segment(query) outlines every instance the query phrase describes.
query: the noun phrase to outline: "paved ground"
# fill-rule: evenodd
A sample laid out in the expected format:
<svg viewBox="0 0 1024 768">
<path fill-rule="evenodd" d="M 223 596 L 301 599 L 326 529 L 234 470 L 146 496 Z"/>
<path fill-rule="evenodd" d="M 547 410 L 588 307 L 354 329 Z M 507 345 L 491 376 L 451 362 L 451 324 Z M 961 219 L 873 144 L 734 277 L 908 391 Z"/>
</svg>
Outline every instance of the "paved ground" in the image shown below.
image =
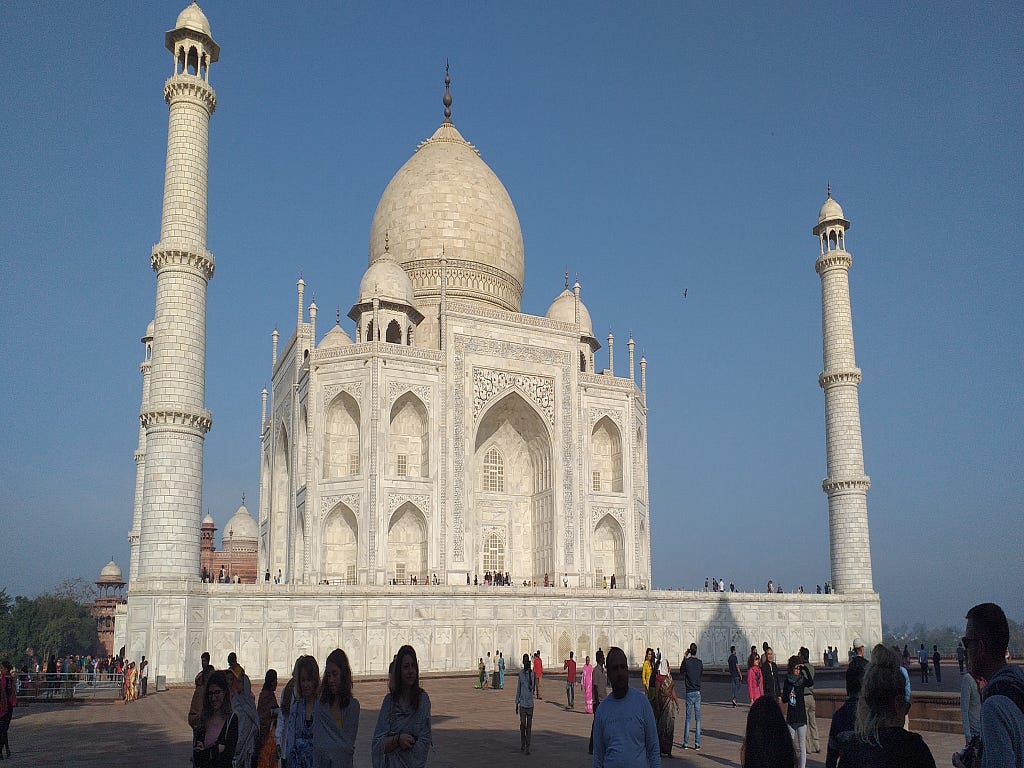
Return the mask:
<svg viewBox="0 0 1024 768">
<path fill-rule="evenodd" d="M 18 708 L 11 727 L 12 759 L 6 766 L 130 766 L 134 768 L 184 768 L 189 765 L 191 737 L 185 718 L 192 691 L 173 688 L 127 706 L 121 703 L 95 703 L 60 705 L 35 704 Z M 475 690 L 470 678 L 429 679 L 423 682 L 431 697 L 434 744 L 428 765 L 441 767 L 486 765 L 490 768 L 527 765 L 583 768 L 591 764 L 586 748 L 592 718 L 583 711 L 564 712 L 564 680 L 545 675 L 543 691 L 550 698 L 536 703 L 532 754 L 528 758 L 519 752 L 518 718 L 514 711 L 514 676 L 507 677 L 505 690 Z M 731 707 L 727 682 L 706 681 L 702 717 L 702 752 L 682 751 L 683 715 L 677 716 L 674 758 L 668 764 L 694 767 L 737 766 L 747 710 L 746 706 Z M 355 694 L 362 704 L 355 765 L 370 766 L 369 745 L 385 686 L 384 681 L 357 681 Z M 921 733 L 939 765 L 948 765 L 951 753 L 963 744 L 960 734 Z M 940 689 L 955 689 L 955 665 Z M 818 719 L 823 749 L 830 721 Z M 819 755 L 810 755 L 808 766 L 823 766 L 824 751 Z M 914 688 L 941 690 L 933 684 Z M 582 696 L 577 696 L 577 708 L 583 709 Z"/>
</svg>

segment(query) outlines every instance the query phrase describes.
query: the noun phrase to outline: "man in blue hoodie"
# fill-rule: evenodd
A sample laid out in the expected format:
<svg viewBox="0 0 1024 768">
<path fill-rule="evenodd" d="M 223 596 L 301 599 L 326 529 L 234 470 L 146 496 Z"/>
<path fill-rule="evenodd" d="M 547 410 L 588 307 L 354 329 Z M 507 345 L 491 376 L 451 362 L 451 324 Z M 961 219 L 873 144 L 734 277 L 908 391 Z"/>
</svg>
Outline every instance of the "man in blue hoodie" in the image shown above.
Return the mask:
<svg viewBox="0 0 1024 768">
<path fill-rule="evenodd" d="M 1024 670 L 1005 661 L 1009 638 L 1009 627 L 1004 611 L 995 603 L 982 603 L 971 608 L 966 615 L 967 625 L 962 641 L 967 651 L 968 669 L 989 681 L 982 692 L 981 720 L 982 768 L 1024 768 Z"/>
</svg>

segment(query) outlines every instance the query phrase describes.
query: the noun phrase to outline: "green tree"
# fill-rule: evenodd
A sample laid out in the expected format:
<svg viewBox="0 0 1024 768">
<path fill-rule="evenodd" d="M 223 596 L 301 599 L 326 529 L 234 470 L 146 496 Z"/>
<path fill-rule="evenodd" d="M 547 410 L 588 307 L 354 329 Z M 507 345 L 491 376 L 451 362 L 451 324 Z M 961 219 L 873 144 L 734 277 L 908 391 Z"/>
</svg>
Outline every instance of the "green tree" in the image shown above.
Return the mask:
<svg viewBox="0 0 1024 768">
<path fill-rule="evenodd" d="M 27 649 L 33 649 L 35 657 L 44 663 L 51 655 L 68 654 L 91 654 L 98 646 L 95 620 L 90 614 L 90 607 L 76 599 L 88 595 L 81 588 L 80 580 L 67 580 L 49 593 L 33 598 L 16 596 L 12 605 L 5 589 L 0 594 L 0 654 L 19 665 L 26 660 Z"/>
</svg>

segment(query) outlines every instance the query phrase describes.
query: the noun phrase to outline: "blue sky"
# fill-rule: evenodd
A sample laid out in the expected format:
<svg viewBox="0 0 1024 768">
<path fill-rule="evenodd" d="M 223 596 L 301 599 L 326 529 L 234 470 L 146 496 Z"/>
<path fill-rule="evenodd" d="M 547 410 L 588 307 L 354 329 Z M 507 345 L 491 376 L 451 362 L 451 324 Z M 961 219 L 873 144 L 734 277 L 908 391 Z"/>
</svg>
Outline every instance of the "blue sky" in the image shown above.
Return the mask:
<svg viewBox="0 0 1024 768">
<path fill-rule="evenodd" d="M 829 180 L 850 221 L 849 248 L 866 467 L 875 580 L 886 622 L 957 622 L 971 604 L 994 599 L 1022 620 L 1024 342 L 1018 204 L 1023 189 L 1024 7 L 1018 3 L 823 6 L 810 4 L 582 3 L 210 3 L 203 4 L 223 54 L 210 75 L 219 103 L 211 124 L 209 242 L 218 266 L 209 290 L 207 400 L 215 422 L 206 442 L 204 504 L 223 527 L 245 490 L 256 509 L 260 391 L 270 377 L 270 331 L 292 332 L 299 270 L 320 307 L 322 334 L 339 306 L 344 319 L 365 267 L 370 220 L 384 185 L 442 118 L 443 66 L 451 59 L 454 123 L 505 183 L 520 215 L 526 247 L 525 312 L 541 315 L 562 288 L 564 270 L 579 276 L 598 337 L 616 334 L 618 375 L 626 375 L 625 341 L 631 330 L 648 362 L 654 586 L 694 588 L 710 575 L 759 589 L 770 576 L 788 589 L 828 578 L 827 501 L 819 486 L 825 470 L 817 243 L 811 232 Z M 7 62 L 0 86 L 0 349 L 3 353 L 0 523 L 6 551 L 1 585 L 13 594 L 32 594 L 68 576 L 94 577 L 111 555 L 127 569 L 143 333 L 152 316 L 155 286 L 148 255 L 159 234 L 167 117 L 161 89 L 173 66 L 162 40 L 184 2 L 15 2 L 0 10 L 0 38 Z"/>
</svg>

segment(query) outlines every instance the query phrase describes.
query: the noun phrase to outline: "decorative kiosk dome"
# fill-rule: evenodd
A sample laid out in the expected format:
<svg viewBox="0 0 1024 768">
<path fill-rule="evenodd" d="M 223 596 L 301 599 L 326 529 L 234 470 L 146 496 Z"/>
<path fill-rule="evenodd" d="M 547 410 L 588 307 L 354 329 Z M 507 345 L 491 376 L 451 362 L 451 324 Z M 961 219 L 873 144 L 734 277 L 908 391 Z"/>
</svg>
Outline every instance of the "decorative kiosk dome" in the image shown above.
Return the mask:
<svg viewBox="0 0 1024 768">
<path fill-rule="evenodd" d="M 358 303 L 372 302 L 374 297 L 393 303 L 414 306 L 415 300 L 413 285 L 407 273 L 389 252 L 385 251 L 380 258 L 371 262 L 360 283 Z"/>
<path fill-rule="evenodd" d="M 113 559 L 101 570 L 98 584 L 124 584 L 123 575 L 121 569 Z"/>
<path fill-rule="evenodd" d="M 841 207 L 836 200 L 829 196 L 820 209 L 818 223 L 820 224 L 826 221 L 835 220 L 845 220 L 845 216 Z"/>
<path fill-rule="evenodd" d="M 324 337 L 317 346 L 317 349 L 333 349 L 351 345 L 353 342 L 346 332 L 342 329 L 340 325 L 336 324 Z"/>
<path fill-rule="evenodd" d="M 575 294 L 567 288 L 552 302 L 546 314 L 546 318 L 574 325 L 576 321 L 575 308 Z M 581 299 L 579 303 L 581 336 L 593 337 L 592 320 L 589 312 Z"/>
<path fill-rule="evenodd" d="M 175 25 L 175 29 L 189 29 L 212 38 L 212 33 L 209 21 L 196 2 L 193 2 L 182 11 L 177 18 Z"/>
<path fill-rule="evenodd" d="M 412 157 L 400 168 L 381 195 L 370 229 L 370 265 L 384 257 L 385 234 L 390 234 L 391 254 L 411 277 L 419 309 L 440 302 L 442 247 L 446 258 L 445 279 L 447 297 L 516 312 L 520 311 L 524 276 L 524 245 L 519 220 L 508 192 L 471 143 L 467 142 L 450 121 L 450 79 L 446 74 L 445 119 L 433 135 L 418 146 Z"/>
</svg>

